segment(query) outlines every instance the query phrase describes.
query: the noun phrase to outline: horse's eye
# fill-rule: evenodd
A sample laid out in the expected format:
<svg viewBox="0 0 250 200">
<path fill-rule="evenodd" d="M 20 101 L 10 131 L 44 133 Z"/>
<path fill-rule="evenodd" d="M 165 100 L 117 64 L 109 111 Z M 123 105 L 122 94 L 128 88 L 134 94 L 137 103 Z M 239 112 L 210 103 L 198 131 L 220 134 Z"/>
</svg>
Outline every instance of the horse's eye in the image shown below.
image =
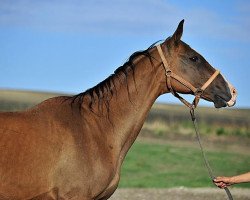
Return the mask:
<svg viewBox="0 0 250 200">
<path fill-rule="evenodd" d="M 192 56 L 194 57 L 190 57 L 189 59 L 194 62 L 198 61 L 198 57 L 196 56 Z"/>
</svg>

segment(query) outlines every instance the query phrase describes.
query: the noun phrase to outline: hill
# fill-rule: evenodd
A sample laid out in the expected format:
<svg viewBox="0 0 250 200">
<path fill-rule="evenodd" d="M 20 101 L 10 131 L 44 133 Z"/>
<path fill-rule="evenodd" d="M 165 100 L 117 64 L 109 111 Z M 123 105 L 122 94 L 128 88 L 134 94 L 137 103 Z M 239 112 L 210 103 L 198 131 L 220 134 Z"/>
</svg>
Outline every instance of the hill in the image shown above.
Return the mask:
<svg viewBox="0 0 250 200">
<path fill-rule="evenodd" d="M 49 98 L 51 98 L 57 96 L 66 95 L 64 94 L 58 93 L 42 92 L 32 91 L 12 90 L 0 90 L 0 111 L 19 111 L 24 110 L 33 106 Z"/>
</svg>

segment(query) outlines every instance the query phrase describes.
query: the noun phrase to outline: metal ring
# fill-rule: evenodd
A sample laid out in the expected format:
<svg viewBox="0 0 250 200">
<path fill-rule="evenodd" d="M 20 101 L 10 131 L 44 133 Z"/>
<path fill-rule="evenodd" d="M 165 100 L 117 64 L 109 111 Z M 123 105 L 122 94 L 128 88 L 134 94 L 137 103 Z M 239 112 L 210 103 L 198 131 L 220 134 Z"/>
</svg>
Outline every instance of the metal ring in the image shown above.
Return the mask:
<svg viewBox="0 0 250 200">
<path fill-rule="evenodd" d="M 194 96 L 201 96 L 203 93 L 205 91 L 199 88 L 197 88 L 197 89 L 194 94 L 196 95 Z"/>
<path fill-rule="evenodd" d="M 170 76 L 172 72 L 171 70 L 167 70 L 166 73 L 167 76 Z"/>
</svg>

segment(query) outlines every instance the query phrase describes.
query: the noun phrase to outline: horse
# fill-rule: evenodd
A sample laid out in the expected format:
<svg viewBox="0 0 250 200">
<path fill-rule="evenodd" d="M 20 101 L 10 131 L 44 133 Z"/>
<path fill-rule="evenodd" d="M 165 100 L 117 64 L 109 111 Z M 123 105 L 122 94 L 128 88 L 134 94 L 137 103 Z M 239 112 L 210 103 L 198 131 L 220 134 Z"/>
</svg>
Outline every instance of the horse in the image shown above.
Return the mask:
<svg viewBox="0 0 250 200">
<path fill-rule="evenodd" d="M 19 112 L 0 112 L 0 200 L 64 200 L 68 199 L 81 200 L 107 200 L 118 187 L 120 176 L 121 166 L 128 151 L 136 139 L 153 104 L 160 95 L 172 92 L 175 94 L 179 93 L 197 95 L 184 82 L 188 83 L 196 88 L 200 88 L 213 76 L 213 78 L 198 97 L 214 103 L 215 108 L 234 106 L 236 99 L 236 89 L 219 73 L 213 74 L 217 71 L 197 52 L 181 40 L 183 29 L 184 19 L 179 24 L 173 35 L 164 40 L 161 44 L 154 44 L 147 49 L 133 53 L 125 64 L 117 68 L 113 74 L 95 86 L 79 94 L 70 96 L 62 96 L 51 98 L 29 109 Z M 162 49 L 162 53 L 171 70 L 180 79 L 169 76 L 158 49 Z"/>
</svg>

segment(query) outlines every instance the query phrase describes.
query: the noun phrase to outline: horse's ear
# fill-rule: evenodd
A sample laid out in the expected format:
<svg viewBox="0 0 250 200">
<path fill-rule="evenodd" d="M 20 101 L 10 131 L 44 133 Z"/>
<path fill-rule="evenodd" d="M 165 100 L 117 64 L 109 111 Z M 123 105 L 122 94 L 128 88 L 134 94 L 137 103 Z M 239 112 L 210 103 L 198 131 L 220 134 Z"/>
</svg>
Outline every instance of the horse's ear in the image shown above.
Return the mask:
<svg viewBox="0 0 250 200">
<path fill-rule="evenodd" d="M 183 31 L 184 18 L 179 24 L 175 32 L 172 37 L 172 40 L 176 43 L 174 44 L 178 44 L 181 39 Z"/>
</svg>

